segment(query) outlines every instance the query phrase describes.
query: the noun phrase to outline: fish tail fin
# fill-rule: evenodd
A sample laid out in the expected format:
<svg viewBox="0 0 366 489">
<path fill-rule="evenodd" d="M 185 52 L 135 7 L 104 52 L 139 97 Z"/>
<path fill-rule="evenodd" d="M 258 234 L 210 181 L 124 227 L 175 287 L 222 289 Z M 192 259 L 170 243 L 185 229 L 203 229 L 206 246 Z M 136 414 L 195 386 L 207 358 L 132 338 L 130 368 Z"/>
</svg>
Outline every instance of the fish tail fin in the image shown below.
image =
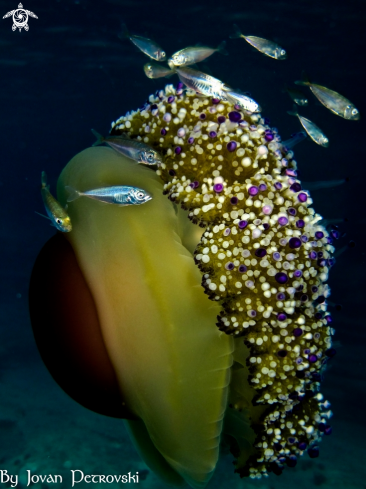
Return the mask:
<svg viewBox="0 0 366 489">
<path fill-rule="evenodd" d="M 96 138 L 96 140 L 92 145 L 92 146 L 96 146 L 100 145 L 104 143 L 104 137 L 96 131 L 93 129 L 91 129 L 91 130 L 93 134 Z"/>
<path fill-rule="evenodd" d="M 297 116 L 299 115 L 297 108 L 297 107 L 294 103 L 293 108 L 293 110 L 292 111 L 288 111 L 286 112 L 290 115 Z"/>
<path fill-rule="evenodd" d="M 239 28 L 235 23 L 233 26 L 234 30 L 233 35 L 232 33 L 229 37 L 232 39 L 243 37 L 243 36 Z"/>
<path fill-rule="evenodd" d="M 130 37 L 130 35 L 127 27 L 125 23 L 122 22 L 121 25 L 121 29 L 118 35 L 119 39 L 123 40 Z"/>
<path fill-rule="evenodd" d="M 81 196 L 80 192 L 75 189 L 74 188 L 69 186 L 65 186 L 65 190 L 67 191 L 69 195 L 68 194 L 67 202 L 71 202 L 75 200 Z"/>
<path fill-rule="evenodd" d="M 228 55 L 229 54 L 227 50 L 226 49 L 226 42 L 225 40 L 221 42 L 218 46 L 216 50 L 221 54 L 226 55 Z"/>
<path fill-rule="evenodd" d="M 311 85 L 311 82 L 306 72 L 304 71 L 302 71 L 302 75 L 301 80 L 297 81 L 295 81 L 295 84 L 304 86 L 308 86 Z"/>
<path fill-rule="evenodd" d="M 171 72 L 166 74 L 166 75 L 163 77 L 168 78 L 173 75 L 176 74 L 176 70 L 175 68 L 171 68 Z"/>
<path fill-rule="evenodd" d="M 41 182 L 42 188 L 48 188 L 47 181 L 47 176 L 45 172 L 43 170 L 41 173 Z"/>
</svg>

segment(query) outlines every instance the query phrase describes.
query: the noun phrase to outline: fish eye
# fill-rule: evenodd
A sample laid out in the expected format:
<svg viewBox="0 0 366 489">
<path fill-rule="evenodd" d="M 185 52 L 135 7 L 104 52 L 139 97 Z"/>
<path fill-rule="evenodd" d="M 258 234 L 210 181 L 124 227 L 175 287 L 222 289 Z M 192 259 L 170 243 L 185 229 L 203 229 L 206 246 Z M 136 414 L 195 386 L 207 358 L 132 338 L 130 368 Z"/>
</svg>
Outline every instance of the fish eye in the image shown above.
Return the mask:
<svg viewBox="0 0 366 489">
<path fill-rule="evenodd" d="M 144 198 L 144 193 L 140 191 L 136 193 L 136 196 L 139 200 L 140 199 Z"/>
<path fill-rule="evenodd" d="M 151 71 L 152 69 L 152 65 L 148 65 L 147 68 L 147 69 Z"/>
<path fill-rule="evenodd" d="M 146 156 L 146 157 L 149 162 L 153 162 L 154 160 L 154 153 L 150 152 L 151 153 L 147 153 Z"/>
<path fill-rule="evenodd" d="M 57 224 L 62 224 L 62 223 L 61 219 L 56 219 Z"/>
<path fill-rule="evenodd" d="M 161 53 L 162 58 L 163 57 L 167 56 L 166 55 L 166 54 L 163 50 Z"/>
<path fill-rule="evenodd" d="M 352 115 L 354 115 L 358 114 L 358 111 L 355 107 L 352 111 Z"/>
<path fill-rule="evenodd" d="M 286 51 L 282 49 L 281 51 L 281 55 L 285 55 L 286 53 Z"/>
</svg>

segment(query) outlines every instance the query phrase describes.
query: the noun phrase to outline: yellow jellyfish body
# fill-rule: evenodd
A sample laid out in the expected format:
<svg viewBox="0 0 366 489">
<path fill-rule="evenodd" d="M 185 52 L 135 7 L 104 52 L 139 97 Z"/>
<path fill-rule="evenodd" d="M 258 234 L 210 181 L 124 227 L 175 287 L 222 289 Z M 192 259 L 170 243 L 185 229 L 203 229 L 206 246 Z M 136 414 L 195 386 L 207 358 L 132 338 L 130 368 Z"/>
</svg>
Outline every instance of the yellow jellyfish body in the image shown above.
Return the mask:
<svg viewBox="0 0 366 489">
<path fill-rule="evenodd" d="M 107 147 L 87 149 L 73 158 L 63 171 L 58 182 L 58 195 L 62 203 L 66 204 L 67 196 L 64 187 L 70 186 L 81 191 L 108 185 L 132 185 L 148 191 L 153 197 L 152 201 L 140 206 L 121 207 L 105 204 L 81 197 L 68 205 L 73 228 L 68 237 L 95 301 L 104 341 L 126 403 L 139 420 L 128 422 L 130 431 L 147 463 L 167 481 L 178 483 L 184 479 L 195 488 L 204 486 L 212 474 L 218 459 L 220 437 L 227 400 L 234 340 L 214 327 L 219 308 L 206 297 L 201 286 L 201 275 L 194 263 L 193 256 L 183 245 L 179 232 L 180 226 L 173 205 L 162 193 L 162 184 L 158 176 L 148 168 L 136 165 Z M 194 233 L 197 227 L 192 224 L 191 228 Z"/>
</svg>

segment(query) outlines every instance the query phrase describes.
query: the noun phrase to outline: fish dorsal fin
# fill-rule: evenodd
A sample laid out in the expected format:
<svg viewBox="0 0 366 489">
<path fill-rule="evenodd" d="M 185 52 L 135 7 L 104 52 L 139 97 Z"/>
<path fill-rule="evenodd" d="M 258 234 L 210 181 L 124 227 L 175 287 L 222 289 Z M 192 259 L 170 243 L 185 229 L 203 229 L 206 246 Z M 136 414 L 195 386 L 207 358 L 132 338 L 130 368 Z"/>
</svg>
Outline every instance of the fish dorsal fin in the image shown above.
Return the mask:
<svg viewBox="0 0 366 489">
<path fill-rule="evenodd" d="M 39 215 L 40 215 L 40 216 L 49 220 L 51 220 L 50 217 L 47 216 L 36 211 L 34 212 Z"/>
<path fill-rule="evenodd" d="M 233 35 L 232 33 L 229 37 L 232 39 L 239 38 L 243 36 L 241 30 L 240 32 L 240 28 L 235 24 L 233 26 L 234 30 Z"/>
<path fill-rule="evenodd" d="M 286 112 L 290 115 L 296 116 L 299 116 L 298 109 L 297 111 L 297 107 L 294 103 L 293 108 L 293 110 L 292 111 L 288 111 Z"/>
<path fill-rule="evenodd" d="M 304 86 L 308 86 L 311 85 L 311 82 L 306 72 L 303 69 L 302 73 L 301 80 L 297 81 L 295 81 L 295 84 Z"/>
</svg>

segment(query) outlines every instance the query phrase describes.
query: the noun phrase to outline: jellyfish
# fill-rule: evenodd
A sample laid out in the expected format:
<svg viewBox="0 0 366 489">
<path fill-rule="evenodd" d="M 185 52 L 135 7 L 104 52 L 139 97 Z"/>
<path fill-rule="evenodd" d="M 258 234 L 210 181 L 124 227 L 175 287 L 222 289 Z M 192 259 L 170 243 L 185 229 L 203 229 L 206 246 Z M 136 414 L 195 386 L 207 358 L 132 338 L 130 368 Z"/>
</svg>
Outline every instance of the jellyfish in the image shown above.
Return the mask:
<svg viewBox="0 0 366 489">
<path fill-rule="evenodd" d="M 32 273 L 30 291 L 30 314 L 36 341 L 45 364 L 59 385 L 80 404 L 101 414 L 124 418 L 131 438 L 145 463 L 164 480 L 173 485 L 189 484 L 193 488 L 205 487 L 214 473 L 221 449 L 232 452 L 235 471 L 242 477 L 260 478 L 296 465 L 298 457 L 307 452 L 310 457 L 318 457 L 320 438 L 331 433 L 329 404 L 318 389 L 329 358 L 335 355 L 330 336 L 334 333 L 326 299 L 331 292 L 326 282 L 333 262 L 332 239 L 311 206 L 312 198 L 299 181 L 294 153 L 282 147 L 277 132 L 262 115 L 238 110 L 229 102 L 199 97 L 190 90 L 183 92 L 182 86 L 169 85 L 149 98 L 148 104 L 112 122 L 111 135 L 122 134 L 150 145 L 164 157 L 156 168 L 142 166 L 106 147 L 89 148 L 76 155 L 63 170 L 58 181 L 58 199 L 63 206 L 67 203 L 66 185 L 82 191 L 100 186 L 129 185 L 147 190 L 154 198 L 145 205 L 120 208 L 84 198 L 69 203 L 68 211 L 74 228 L 70 233 L 53 237 L 41 251 Z"/>
</svg>

